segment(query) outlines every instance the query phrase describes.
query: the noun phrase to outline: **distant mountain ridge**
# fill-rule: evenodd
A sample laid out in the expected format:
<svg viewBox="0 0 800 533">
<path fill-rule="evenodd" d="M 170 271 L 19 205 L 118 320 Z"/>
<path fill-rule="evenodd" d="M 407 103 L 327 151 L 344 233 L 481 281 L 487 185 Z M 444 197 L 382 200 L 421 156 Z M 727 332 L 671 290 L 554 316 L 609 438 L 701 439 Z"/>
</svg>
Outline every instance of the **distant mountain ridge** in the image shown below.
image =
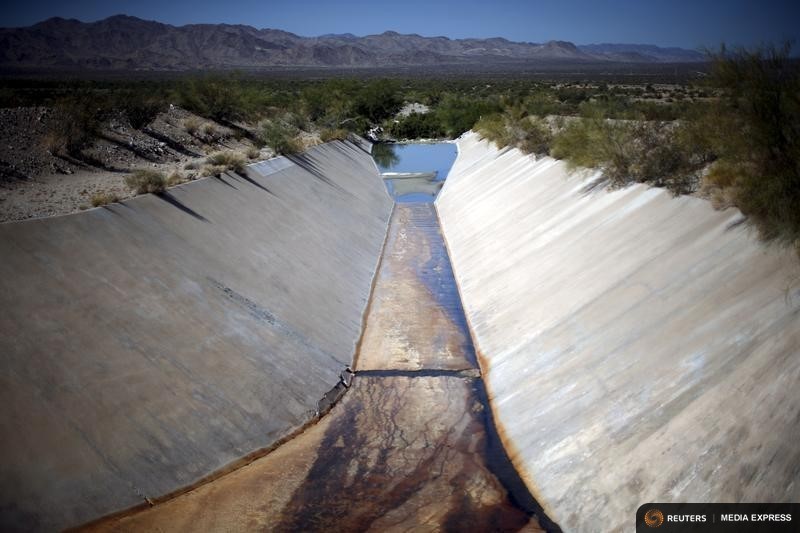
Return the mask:
<svg viewBox="0 0 800 533">
<path fill-rule="evenodd" d="M 392 31 L 360 37 L 350 34 L 330 34 L 317 37 L 303 37 L 282 30 L 260 29 L 245 25 L 213 24 L 196 24 L 175 26 L 124 15 L 117 15 L 97 22 L 85 23 L 74 19 L 52 18 L 29 27 L 0 29 L 0 66 L 64 69 L 180 71 L 184 70 L 233 68 L 252 69 L 282 67 L 372 67 L 456 65 L 473 65 L 488 61 L 514 63 L 578 63 L 687 62 L 702 61 L 706 58 L 699 52 L 677 48 L 662 48 L 652 45 L 600 44 L 578 46 L 566 41 L 551 41 L 544 43 L 513 42 L 503 38 L 473 39 L 452 39 L 445 37 L 425 37 L 415 34 L 401 34 Z"/>
</svg>

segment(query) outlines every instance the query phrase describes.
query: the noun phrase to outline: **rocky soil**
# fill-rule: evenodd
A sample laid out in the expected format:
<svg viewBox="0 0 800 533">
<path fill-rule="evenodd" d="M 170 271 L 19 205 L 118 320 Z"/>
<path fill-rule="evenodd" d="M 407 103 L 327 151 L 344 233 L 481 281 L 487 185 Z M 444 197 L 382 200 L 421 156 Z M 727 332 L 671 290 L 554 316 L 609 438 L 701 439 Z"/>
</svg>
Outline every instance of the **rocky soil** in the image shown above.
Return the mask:
<svg viewBox="0 0 800 533">
<path fill-rule="evenodd" d="M 53 110 L 43 107 L 13 108 L 0 109 L 0 223 L 40 217 L 62 215 L 90 208 L 92 195 L 104 193 L 124 198 L 133 195 L 124 182 L 127 175 L 136 168 L 155 168 L 168 175 L 178 172 L 182 179 L 194 179 L 207 154 L 222 150 L 234 150 L 244 152 L 254 149 L 254 143 L 247 137 L 253 133 L 250 125 L 225 125 L 200 117 L 180 108 L 172 106 L 169 110 L 160 114 L 146 126 L 140 129 L 133 128 L 123 115 L 106 120 L 93 140 L 80 151 L 70 153 L 54 148 L 49 125 L 60 119 Z M 258 157 L 268 157 L 272 155 L 268 149 L 261 149 Z"/>
</svg>

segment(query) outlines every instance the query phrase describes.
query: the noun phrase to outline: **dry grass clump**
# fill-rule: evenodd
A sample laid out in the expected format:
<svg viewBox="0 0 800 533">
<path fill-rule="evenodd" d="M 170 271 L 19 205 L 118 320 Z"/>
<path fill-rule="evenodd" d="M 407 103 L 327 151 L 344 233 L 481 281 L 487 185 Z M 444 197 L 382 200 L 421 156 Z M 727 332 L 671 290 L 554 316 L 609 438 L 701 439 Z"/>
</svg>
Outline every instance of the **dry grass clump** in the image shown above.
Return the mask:
<svg viewBox="0 0 800 533">
<path fill-rule="evenodd" d="M 93 207 L 97 207 L 113 203 L 118 203 L 121 199 L 117 194 L 113 192 L 100 192 L 92 195 L 91 199 L 91 203 Z"/>
<path fill-rule="evenodd" d="M 225 166 L 219 165 L 206 164 L 200 169 L 199 174 L 202 177 L 216 176 L 224 173 L 227 169 Z"/>
<path fill-rule="evenodd" d="M 203 125 L 203 132 L 205 136 L 209 138 L 213 138 L 217 135 L 217 131 L 213 124 L 209 123 L 207 123 Z"/>
<path fill-rule="evenodd" d="M 200 129 L 201 125 L 201 121 L 195 117 L 190 117 L 184 121 L 183 125 L 186 130 L 190 135 L 195 136 Z"/>
<path fill-rule="evenodd" d="M 212 154 L 206 158 L 206 164 L 223 168 L 222 172 L 227 171 L 232 171 L 238 173 L 243 171 L 247 161 L 244 155 L 238 152 L 232 151 L 220 151 Z"/>
<path fill-rule="evenodd" d="M 338 128 L 336 129 L 325 129 L 320 132 L 320 140 L 323 142 L 327 142 L 335 140 L 346 140 L 348 136 L 348 131 L 344 129 Z"/>
<path fill-rule="evenodd" d="M 54 155 L 64 155 L 66 151 L 66 146 L 67 142 L 64 136 L 60 132 L 54 131 L 49 131 L 41 138 L 41 147 L 51 154 Z"/>
<path fill-rule="evenodd" d="M 213 123 L 208 122 L 204 122 L 200 119 L 196 117 L 189 117 L 183 123 L 184 127 L 189 134 L 199 140 L 206 141 L 212 141 L 219 137 L 219 132 Z"/>
<path fill-rule="evenodd" d="M 163 173 L 152 169 L 138 169 L 132 174 L 126 177 L 125 181 L 127 186 L 134 190 L 136 194 L 157 193 L 161 193 L 166 189 L 167 181 Z"/>
<path fill-rule="evenodd" d="M 245 153 L 245 154 L 250 160 L 256 159 L 260 157 L 260 151 L 258 148 L 254 147 L 249 147 Z"/>
<path fill-rule="evenodd" d="M 175 169 L 167 178 L 167 187 L 171 187 L 185 182 L 189 180 L 179 171 Z"/>
</svg>

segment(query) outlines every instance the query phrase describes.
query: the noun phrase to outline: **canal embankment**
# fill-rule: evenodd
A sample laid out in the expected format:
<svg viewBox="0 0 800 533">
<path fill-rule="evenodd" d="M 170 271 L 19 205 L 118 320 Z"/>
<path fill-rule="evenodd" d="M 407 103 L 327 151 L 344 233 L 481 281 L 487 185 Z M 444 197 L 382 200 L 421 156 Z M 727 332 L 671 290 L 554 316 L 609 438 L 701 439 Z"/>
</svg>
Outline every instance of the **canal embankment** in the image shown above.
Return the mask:
<svg viewBox="0 0 800 533">
<path fill-rule="evenodd" d="M 631 530 L 636 508 L 649 501 L 749 502 L 762 501 L 790 502 L 800 500 L 800 423 L 800 323 L 797 258 L 789 251 L 759 243 L 737 209 L 715 210 L 706 201 L 640 185 L 612 191 L 594 186 L 599 174 L 569 170 L 564 163 L 548 158 L 536 159 L 513 149 L 500 150 L 471 132 L 459 140 L 459 155 L 435 203 L 499 431 L 513 463 L 546 513 L 567 531 Z"/>
<path fill-rule="evenodd" d="M 341 372 L 352 363 L 393 206 L 366 146 L 351 142 L 332 142 L 299 155 L 252 164 L 241 174 L 228 173 L 175 187 L 160 195 L 148 195 L 73 215 L 0 225 L 0 326 L 2 433 L 3 476 L 0 491 L 3 529 L 33 531 L 62 529 L 135 506 L 145 506 L 193 485 L 267 449 L 314 418 L 326 393 L 339 384 Z"/>
</svg>

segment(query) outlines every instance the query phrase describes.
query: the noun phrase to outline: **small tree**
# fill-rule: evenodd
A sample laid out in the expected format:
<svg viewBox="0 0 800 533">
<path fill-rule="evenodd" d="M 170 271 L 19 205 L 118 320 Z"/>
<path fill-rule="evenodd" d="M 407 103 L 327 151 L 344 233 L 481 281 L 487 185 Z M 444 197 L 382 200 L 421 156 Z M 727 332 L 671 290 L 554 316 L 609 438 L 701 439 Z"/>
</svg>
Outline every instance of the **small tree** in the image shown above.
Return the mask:
<svg viewBox="0 0 800 533">
<path fill-rule="evenodd" d="M 800 250 L 800 73 L 797 62 L 790 57 L 791 45 L 787 43 L 780 47 L 772 46 L 750 51 L 742 49 L 730 51 L 723 47 L 711 55 L 713 62 L 711 82 L 725 93 L 709 120 L 712 148 L 719 157 L 706 178 L 707 184 L 718 189 L 729 189 L 727 195 L 757 226 L 763 238 L 793 243 Z"/>
</svg>

